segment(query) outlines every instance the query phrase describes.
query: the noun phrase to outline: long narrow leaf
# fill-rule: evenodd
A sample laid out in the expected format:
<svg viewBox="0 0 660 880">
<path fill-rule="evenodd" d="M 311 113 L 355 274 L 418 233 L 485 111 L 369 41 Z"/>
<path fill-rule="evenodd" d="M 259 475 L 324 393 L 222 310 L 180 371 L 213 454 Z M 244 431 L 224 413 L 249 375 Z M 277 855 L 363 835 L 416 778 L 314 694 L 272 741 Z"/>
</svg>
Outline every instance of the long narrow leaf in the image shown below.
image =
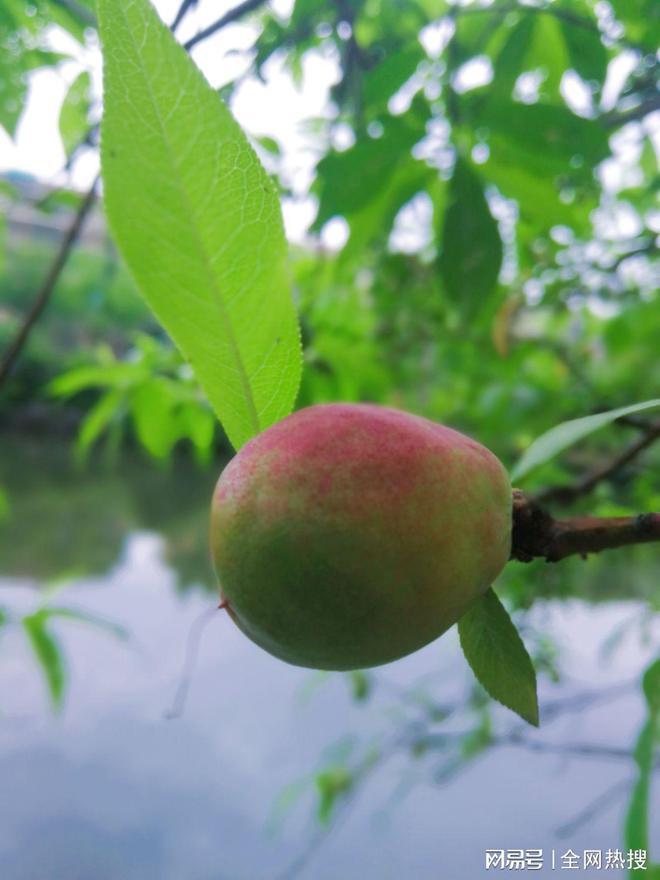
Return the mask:
<svg viewBox="0 0 660 880">
<path fill-rule="evenodd" d="M 105 112 L 102 127 L 102 159 L 106 210 L 115 239 L 146 300 L 193 367 L 233 444 L 237 447 L 290 411 L 297 393 L 301 364 L 300 338 L 286 268 L 286 247 L 277 192 L 236 121 L 146 0 L 99 0 L 98 13 L 104 53 Z"/>
<path fill-rule="evenodd" d="M 96 441 L 116 416 L 123 404 L 124 396 L 121 391 L 113 389 L 105 393 L 88 412 L 81 426 L 78 437 L 77 444 L 79 455 L 84 458 Z"/>
<path fill-rule="evenodd" d="M 123 387 L 135 381 L 136 375 L 136 364 L 111 363 L 102 365 L 87 365 L 73 369 L 61 374 L 51 381 L 47 387 L 49 393 L 57 397 L 69 397 L 89 388 L 114 387 Z"/>
<path fill-rule="evenodd" d="M 561 423 L 548 431 L 535 440 L 525 452 L 512 471 L 511 476 L 513 480 L 518 480 L 536 467 L 548 461 L 570 446 L 597 430 L 623 416 L 660 406 L 660 399 L 655 399 L 602 413 Z"/>
<path fill-rule="evenodd" d="M 61 710 L 65 684 L 65 671 L 61 651 L 55 639 L 46 629 L 47 616 L 43 609 L 34 614 L 24 617 L 22 623 L 31 646 L 44 675 L 53 708 L 57 711 Z"/>
</svg>

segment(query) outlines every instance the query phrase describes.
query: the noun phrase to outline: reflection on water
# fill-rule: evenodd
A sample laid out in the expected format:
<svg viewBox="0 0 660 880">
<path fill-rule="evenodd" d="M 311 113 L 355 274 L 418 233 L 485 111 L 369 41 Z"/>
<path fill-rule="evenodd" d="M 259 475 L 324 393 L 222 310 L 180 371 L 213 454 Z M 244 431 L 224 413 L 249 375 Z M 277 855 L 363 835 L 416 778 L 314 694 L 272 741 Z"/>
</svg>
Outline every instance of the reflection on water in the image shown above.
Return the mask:
<svg viewBox="0 0 660 880">
<path fill-rule="evenodd" d="M 3 447 L 0 480 L 10 491 L 14 516 L 0 533 L 0 604 L 16 617 L 34 610 L 40 596 L 31 584 L 68 576 L 70 582 L 57 598 L 59 604 L 101 615 L 125 626 L 132 635 L 127 645 L 75 620 L 60 620 L 52 625 L 67 661 L 68 681 L 65 709 L 58 719 L 49 710 L 43 683 L 20 627 L 5 627 L 0 637 L 0 878 L 10 880 L 275 880 L 317 834 L 314 785 L 306 786 L 290 813 L 281 818 L 273 808 L 289 783 L 310 780 L 317 769 L 403 725 L 414 686 L 424 677 L 438 706 L 462 700 L 471 682 L 453 633 L 412 656 L 375 672 L 373 694 L 366 704 L 355 704 L 344 676 L 329 676 L 317 689 L 315 674 L 280 663 L 253 646 L 220 612 L 205 631 L 185 713 L 179 720 L 164 720 L 178 682 L 189 627 L 215 600 L 207 590 L 182 588 L 213 583 L 206 555 L 206 507 L 215 477 L 182 465 L 165 472 L 128 460 L 116 471 L 76 472 L 57 449 L 47 466 L 43 450 Z M 567 838 L 556 834 L 597 795 L 634 778 L 633 762 L 613 756 L 543 752 L 508 744 L 487 751 L 460 774 L 434 786 L 432 773 L 444 754 L 414 759 L 401 747 L 369 775 L 327 839 L 321 839 L 297 876 L 309 879 L 456 880 L 492 876 L 483 869 L 485 848 L 596 849 L 621 848 L 627 792 L 622 786 L 596 815 Z M 539 632 L 558 643 L 562 682 L 543 685 L 543 704 L 549 708 L 584 692 L 603 694 L 603 700 L 570 707 L 526 738 L 547 748 L 585 745 L 629 748 L 644 718 L 644 707 L 638 688 L 617 687 L 634 681 L 652 657 L 659 633 L 651 627 L 643 640 L 636 625 L 624 630 L 615 652 L 605 661 L 599 650 L 624 621 L 640 617 L 641 603 L 608 602 L 593 606 L 575 597 L 564 602 L 541 602 L 534 610 L 528 638 Z M 464 718 L 439 723 L 438 731 L 457 732 Z M 590 561 L 585 582 L 593 593 L 599 579 Z M 512 729 L 507 714 L 495 713 L 497 729 Z M 640 580 L 658 578 L 650 562 Z M 657 794 L 650 828 L 657 828 Z"/>
<path fill-rule="evenodd" d="M 217 474 L 202 470 L 189 461 L 178 459 L 162 469 L 138 456 L 126 456 L 118 463 L 105 465 L 100 461 L 85 468 L 76 465 L 68 445 L 35 442 L 21 437 L 5 441 L 0 446 L 0 484 L 8 494 L 13 516 L 0 526 L 0 545 L 2 549 L 2 571 L 16 576 L 43 580 L 104 573 L 117 561 L 127 534 L 137 529 L 158 532 L 166 539 L 166 558 L 178 575 L 178 586 L 202 585 L 214 590 L 214 579 L 209 565 L 207 548 L 208 506 Z"/>
</svg>

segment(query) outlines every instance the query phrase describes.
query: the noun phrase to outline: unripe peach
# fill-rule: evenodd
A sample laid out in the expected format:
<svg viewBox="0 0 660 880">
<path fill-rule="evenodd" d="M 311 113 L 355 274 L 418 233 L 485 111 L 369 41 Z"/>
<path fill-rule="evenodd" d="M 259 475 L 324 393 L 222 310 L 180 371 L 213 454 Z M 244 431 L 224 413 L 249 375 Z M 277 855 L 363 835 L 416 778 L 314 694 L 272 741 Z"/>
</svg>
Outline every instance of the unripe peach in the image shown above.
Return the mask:
<svg viewBox="0 0 660 880">
<path fill-rule="evenodd" d="M 329 403 L 300 410 L 251 440 L 226 467 L 217 484 L 212 507 L 211 545 L 224 603 L 237 625 L 261 647 L 292 664 L 323 669 L 346 670 L 387 663 L 420 648 L 446 631 L 491 584 L 508 560 L 511 541 L 511 485 L 502 464 L 488 449 L 457 431 L 404 412 L 375 405 Z"/>
</svg>

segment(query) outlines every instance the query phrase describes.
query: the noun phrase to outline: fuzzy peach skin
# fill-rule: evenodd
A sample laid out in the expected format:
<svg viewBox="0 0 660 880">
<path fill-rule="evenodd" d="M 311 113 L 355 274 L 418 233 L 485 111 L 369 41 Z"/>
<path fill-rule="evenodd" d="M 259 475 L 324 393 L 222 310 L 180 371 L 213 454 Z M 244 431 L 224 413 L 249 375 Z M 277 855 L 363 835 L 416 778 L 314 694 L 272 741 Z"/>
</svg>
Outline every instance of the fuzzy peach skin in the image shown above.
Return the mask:
<svg viewBox="0 0 660 880">
<path fill-rule="evenodd" d="M 300 410 L 251 440 L 231 461 L 221 475 L 213 497 L 210 544 L 222 594 L 231 617 L 248 637 L 272 654 L 292 664 L 321 669 L 349 670 L 387 663 L 415 651 L 444 633 L 491 584 L 508 560 L 511 543 L 511 486 L 501 462 L 482 445 L 454 430 L 399 410 L 366 404 L 326 404 Z"/>
</svg>

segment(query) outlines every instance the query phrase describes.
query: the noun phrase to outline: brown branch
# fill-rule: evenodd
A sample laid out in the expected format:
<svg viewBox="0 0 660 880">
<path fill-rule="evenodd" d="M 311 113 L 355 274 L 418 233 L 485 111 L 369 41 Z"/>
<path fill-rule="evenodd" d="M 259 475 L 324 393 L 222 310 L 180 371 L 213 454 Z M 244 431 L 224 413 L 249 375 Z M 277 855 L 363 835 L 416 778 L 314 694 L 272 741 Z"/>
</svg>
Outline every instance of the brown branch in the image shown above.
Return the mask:
<svg viewBox="0 0 660 880">
<path fill-rule="evenodd" d="M 660 438 L 660 420 L 647 424 L 644 432 L 637 440 L 607 462 L 597 467 L 573 485 L 552 487 L 537 494 L 534 499 L 539 502 L 555 501 L 562 504 L 570 503 L 580 496 L 587 494 L 598 484 L 614 475 L 632 461 L 642 452 Z"/>
<path fill-rule="evenodd" d="M 660 513 L 648 513 L 630 517 L 577 517 L 563 520 L 555 519 L 535 501 L 526 497 L 519 489 L 513 489 L 513 526 L 511 558 L 527 563 L 535 558 L 543 558 L 549 562 L 556 562 L 572 555 L 586 556 L 590 553 L 595 553 L 628 545 L 660 541 Z"/>
<path fill-rule="evenodd" d="M 189 51 L 200 42 L 206 39 L 230 24 L 238 20 L 247 14 L 258 9 L 266 3 L 266 0 L 246 0 L 227 12 L 212 24 L 197 33 L 183 44 L 185 49 Z"/>
<path fill-rule="evenodd" d="M 26 316 L 14 339 L 9 346 L 0 362 L 0 388 L 7 379 L 15 362 L 26 344 L 32 329 L 47 305 L 72 249 L 81 231 L 96 198 L 97 177 L 82 201 L 69 227 L 64 236 L 53 261 L 44 279 L 33 304 Z"/>
</svg>

